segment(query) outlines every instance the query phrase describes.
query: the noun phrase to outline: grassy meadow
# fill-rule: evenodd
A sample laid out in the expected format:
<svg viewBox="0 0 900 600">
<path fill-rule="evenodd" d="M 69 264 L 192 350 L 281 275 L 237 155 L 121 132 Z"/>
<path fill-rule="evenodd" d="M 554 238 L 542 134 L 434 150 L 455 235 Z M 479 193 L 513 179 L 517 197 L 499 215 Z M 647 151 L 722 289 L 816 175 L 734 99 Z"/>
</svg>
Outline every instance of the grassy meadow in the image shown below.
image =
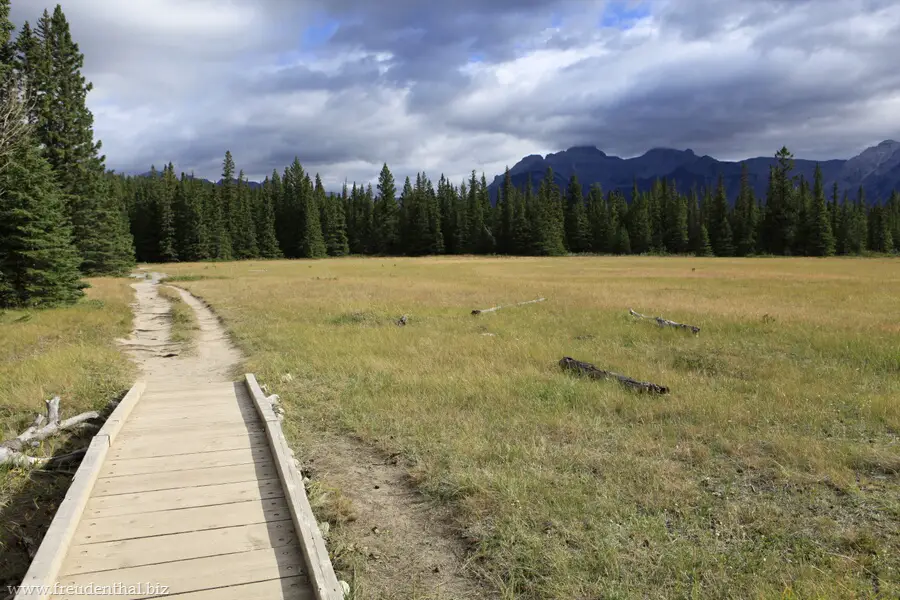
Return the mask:
<svg viewBox="0 0 900 600">
<path fill-rule="evenodd" d="M 15 437 L 30 425 L 37 414 L 46 414 L 45 401 L 55 395 L 61 396 L 61 415 L 64 419 L 89 410 L 100 410 L 132 385 L 135 370 L 124 354 L 116 348 L 114 340 L 120 337 L 127 338 L 131 329 L 133 292 L 128 279 L 89 279 L 88 297 L 72 307 L 43 310 L 0 310 L 0 437 L 4 440 Z M 30 562 L 30 554 L 35 551 L 68 487 L 71 473 L 50 473 L 0 467 L 0 585 L 19 583 Z M 64 435 L 47 439 L 33 454 L 46 456 L 65 452 L 72 441 Z"/>
<path fill-rule="evenodd" d="M 411 460 L 413 474 L 424 494 L 451 505 L 458 525 L 472 542 L 471 567 L 501 598 L 894 598 L 900 594 L 900 303 L 900 261 L 887 259 L 506 258 L 443 257 L 420 259 L 384 258 L 166 265 L 160 268 L 215 307 L 248 357 L 248 365 L 287 405 L 286 428 L 302 453 L 304 437 L 321 430 L 353 435 Z M 556 362 L 565 355 L 672 388 L 668 396 L 638 395 L 612 382 L 589 381 L 562 373 Z M 628 308 L 703 327 L 698 337 L 631 318 Z M 543 297 L 548 301 L 472 317 L 471 310 Z M 404 313 L 410 317 L 406 328 L 393 324 Z"/>
</svg>

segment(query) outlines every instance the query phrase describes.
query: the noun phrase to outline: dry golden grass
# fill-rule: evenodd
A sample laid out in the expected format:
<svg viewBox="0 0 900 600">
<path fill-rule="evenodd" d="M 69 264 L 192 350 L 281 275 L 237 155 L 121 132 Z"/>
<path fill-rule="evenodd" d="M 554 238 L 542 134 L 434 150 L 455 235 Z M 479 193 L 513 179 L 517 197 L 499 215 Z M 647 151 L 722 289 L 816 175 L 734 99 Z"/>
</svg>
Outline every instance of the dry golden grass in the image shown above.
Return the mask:
<svg viewBox="0 0 900 600">
<path fill-rule="evenodd" d="M 71 307 L 34 311 L 0 311 L 0 438 L 7 439 L 16 436 L 32 423 L 36 414 L 46 412 L 44 401 L 55 395 L 61 396 L 61 416 L 65 418 L 90 410 L 99 410 L 131 386 L 134 367 L 114 345 L 115 338 L 128 336 L 132 320 L 130 305 L 134 295 L 127 279 L 88 279 L 91 286 L 86 299 Z M 70 475 L 0 467 L 0 586 L 18 584 L 68 487 Z M 47 439 L 39 448 L 31 450 L 32 454 L 45 456 L 64 453 L 85 440 L 73 440 L 64 435 Z"/>
<path fill-rule="evenodd" d="M 169 316 L 171 325 L 170 334 L 170 341 L 181 346 L 184 352 L 192 352 L 195 348 L 196 335 L 199 330 L 199 323 L 193 310 L 186 304 L 177 290 L 170 286 L 162 285 L 157 288 L 160 295 L 168 301 L 170 308 Z"/>
<path fill-rule="evenodd" d="M 897 334 L 900 262 L 891 259 L 493 258 L 420 258 L 165 265 L 168 274 L 216 277 L 182 283 L 220 312 L 248 357 L 248 367 L 287 402 L 289 433 L 327 429 L 353 433 L 385 449 L 402 452 L 416 464 L 414 473 L 424 493 L 450 503 L 467 535 L 475 540 L 473 565 L 501 598 L 894 598 L 900 594 L 900 402 L 900 345 Z M 636 395 L 611 382 L 586 381 L 563 374 L 556 363 L 564 354 L 672 388 L 669 397 Z M 630 318 L 628 308 L 702 326 L 699 337 Z M 548 302 L 473 317 L 470 310 L 542 297 Z M 402 313 L 410 316 L 406 328 L 392 324 Z"/>
</svg>

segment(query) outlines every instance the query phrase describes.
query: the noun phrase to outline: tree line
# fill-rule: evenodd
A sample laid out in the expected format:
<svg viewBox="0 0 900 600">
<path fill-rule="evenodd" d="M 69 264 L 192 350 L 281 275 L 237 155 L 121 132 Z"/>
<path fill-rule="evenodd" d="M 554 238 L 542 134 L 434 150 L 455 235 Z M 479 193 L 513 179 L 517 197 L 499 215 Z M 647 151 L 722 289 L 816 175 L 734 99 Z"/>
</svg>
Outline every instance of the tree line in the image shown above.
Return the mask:
<svg viewBox="0 0 900 600">
<path fill-rule="evenodd" d="M 11 0 L 0 0 L 0 307 L 43 306 L 74 302 L 83 295 L 83 276 L 126 274 L 138 260 L 156 262 L 366 255 L 497 254 L 553 256 L 569 253 L 640 254 L 644 253 L 746 256 L 757 254 L 821 256 L 900 251 L 900 197 L 895 191 L 886 202 L 869 205 L 861 188 L 852 199 L 834 187 L 827 196 L 818 168 L 812 182 L 793 176 L 793 155 L 784 147 L 777 153 L 765 198 L 755 198 L 745 168 L 738 197 L 727 199 L 723 182 L 702 189 L 680 190 L 676 181 L 658 180 L 648 192 L 633 189 L 630 200 L 618 190 L 606 192 L 596 185 L 585 191 L 574 175 L 563 189 L 549 170 L 541 180 L 514 187 L 508 170 L 493 199 L 484 176 L 473 171 L 466 181 L 452 182 L 442 175 L 436 184 L 423 172 L 399 186 L 385 163 L 374 187 L 370 184 L 344 185 L 340 194 L 327 193 L 319 176 L 306 171 L 297 159 L 256 186 L 250 184 L 227 152 L 219 185 L 176 172 L 171 163 L 147 176 L 127 176 L 107 171 L 86 98 L 92 87 L 81 73 L 84 60 L 60 6 L 43 14 L 34 27 L 26 22 L 17 35 L 9 17 Z"/>
<path fill-rule="evenodd" d="M 747 256 L 760 254 L 823 256 L 900 251 L 900 197 L 896 192 L 883 204 L 868 205 L 861 188 L 852 200 L 835 186 L 826 196 L 820 169 L 812 182 L 792 176 L 793 156 L 783 147 L 771 169 L 766 197 L 756 199 L 745 167 L 738 196 L 730 202 L 721 177 L 715 186 L 681 193 L 674 181 L 658 180 L 648 192 L 633 189 L 630 202 L 619 190 L 606 193 L 596 184 L 585 192 L 574 175 L 562 190 L 550 169 L 536 186 L 530 181 L 521 190 L 513 185 L 508 169 L 493 203 L 483 174 L 454 185 L 442 175 L 436 185 L 422 172 L 398 187 L 387 164 L 382 169 L 376 185 L 344 185 L 340 194 L 326 193 L 319 176 L 306 171 L 297 159 L 281 172 L 277 170 L 254 188 L 236 168 L 230 151 L 226 153 L 219 185 L 181 173 L 177 178 L 172 164 L 145 177 L 110 176 L 116 193 L 129 216 L 138 260 L 155 262 L 268 258 L 314 258 L 355 254 L 366 255 L 499 254 L 551 256 L 572 253 L 646 254 L 693 254 L 703 256 Z"/>
<path fill-rule="evenodd" d="M 134 264 L 134 252 L 127 217 L 117 196 L 112 193 L 99 142 L 94 140 L 93 118 L 84 101 L 92 87 L 81 74 L 84 59 L 71 35 L 68 22 L 59 5 L 51 14 L 46 9 L 34 28 L 26 22 L 16 38 L 10 18 L 10 0 L 0 0 L 0 306 L 42 306 L 74 302 L 84 294 L 82 276 L 125 274 Z"/>
</svg>

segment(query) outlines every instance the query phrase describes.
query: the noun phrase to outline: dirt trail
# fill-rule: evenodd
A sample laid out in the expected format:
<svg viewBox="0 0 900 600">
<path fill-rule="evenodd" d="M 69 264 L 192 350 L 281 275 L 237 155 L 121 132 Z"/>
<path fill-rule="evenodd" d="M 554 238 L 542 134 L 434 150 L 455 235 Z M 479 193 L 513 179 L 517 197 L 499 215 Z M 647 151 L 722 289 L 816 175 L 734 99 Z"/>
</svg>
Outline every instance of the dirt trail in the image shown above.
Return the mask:
<svg viewBox="0 0 900 600">
<path fill-rule="evenodd" d="M 351 504 L 355 519 L 338 527 L 336 543 L 349 555 L 350 562 L 362 567 L 361 584 L 353 598 L 368 600 L 377 598 L 408 599 L 476 599 L 485 597 L 483 591 L 465 570 L 465 549 L 458 534 L 449 526 L 450 516 L 447 509 L 425 501 L 410 482 L 407 469 L 396 460 L 387 460 L 372 448 L 354 439 L 340 437 L 320 431 L 306 431 L 303 436 L 310 445 L 309 454 L 302 459 L 304 469 L 315 479 L 321 478 L 327 485 L 336 487 Z M 180 288 L 176 288 L 185 302 L 194 310 L 200 326 L 193 352 L 183 355 L 180 346 L 170 341 L 169 302 L 157 292 L 163 274 L 140 271 L 132 287 L 136 290 L 133 331 L 129 340 L 118 340 L 140 367 L 144 379 L 156 387 L 185 388 L 197 384 L 233 381 L 240 377 L 241 354 L 231 343 L 220 321 L 204 303 Z"/>
<path fill-rule="evenodd" d="M 159 281 L 164 275 L 157 273 L 149 273 L 150 279 L 140 279 L 132 285 L 136 292 L 132 336 L 127 340 L 120 340 L 120 344 L 129 352 L 142 371 L 142 376 L 150 383 L 160 384 L 168 387 L 187 387 L 197 384 L 233 381 L 242 358 L 240 353 L 230 342 L 224 329 L 214 314 L 199 300 L 183 290 L 177 288 L 183 299 L 194 311 L 198 319 L 200 330 L 197 337 L 196 351 L 183 356 L 178 345 L 170 342 L 169 303 L 158 292 Z"/>
</svg>

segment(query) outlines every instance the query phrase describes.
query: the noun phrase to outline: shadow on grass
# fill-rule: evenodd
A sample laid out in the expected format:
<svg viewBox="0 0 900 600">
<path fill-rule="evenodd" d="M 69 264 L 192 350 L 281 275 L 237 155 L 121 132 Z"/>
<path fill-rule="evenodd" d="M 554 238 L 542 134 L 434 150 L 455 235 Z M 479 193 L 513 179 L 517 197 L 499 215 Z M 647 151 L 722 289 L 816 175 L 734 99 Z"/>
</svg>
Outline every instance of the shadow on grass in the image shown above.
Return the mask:
<svg viewBox="0 0 900 600">
<path fill-rule="evenodd" d="M 100 417 L 87 422 L 95 426 L 72 434 L 49 438 L 43 442 L 53 444 L 53 452 L 46 466 L 32 469 L 0 467 L 0 599 L 13 598 L 10 587 L 21 583 L 60 505 L 64 499 L 84 455 L 67 456 L 87 448 L 95 434 L 128 391 L 122 392 L 100 412 Z"/>
</svg>

